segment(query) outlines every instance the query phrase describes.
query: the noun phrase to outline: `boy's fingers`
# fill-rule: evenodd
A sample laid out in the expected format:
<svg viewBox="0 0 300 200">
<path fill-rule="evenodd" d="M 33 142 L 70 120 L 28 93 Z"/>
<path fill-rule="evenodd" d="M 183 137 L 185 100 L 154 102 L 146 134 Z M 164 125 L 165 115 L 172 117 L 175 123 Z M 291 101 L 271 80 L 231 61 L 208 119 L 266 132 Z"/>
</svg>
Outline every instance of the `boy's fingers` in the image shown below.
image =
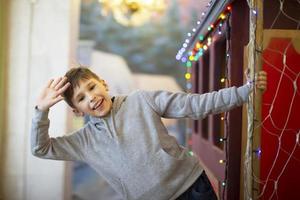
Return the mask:
<svg viewBox="0 0 300 200">
<path fill-rule="evenodd" d="M 56 103 L 64 99 L 64 97 L 60 95 L 55 99 L 55 103 Z"/>
<path fill-rule="evenodd" d="M 61 88 L 65 83 L 67 80 L 66 76 L 65 78 L 64 76 L 57 84 L 54 89 L 57 90 Z"/>
<path fill-rule="evenodd" d="M 50 88 L 55 88 L 57 84 L 61 81 L 62 77 L 58 77 L 60 78 L 57 78 L 51 83 Z"/>
<path fill-rule="evenodd" d="M 50 79 L 47 83 L 46 88 L 49 88 L 52 83 L 54 80 L 55 79 Z"/>
<path fill-rule="evenodd" d="M 268 73 L 265 71 L 259 71 L 258 74 L 262 75 L 266 75 Z"/>
<path fill-rule="evenodd" d="M 267 77 L 265 76 L 258 76 L 257 80 L 262 81 L 268 80 L 267 79 Z"/>
<path fill-rule="evenodd" d="M 64 92 L 65 92 L 65 90 L 71 85 L 68 81 L 66 84 L 65 82 L 65 85 L 58 90 L 58 93 L 61 94 Z"/>
</svg>

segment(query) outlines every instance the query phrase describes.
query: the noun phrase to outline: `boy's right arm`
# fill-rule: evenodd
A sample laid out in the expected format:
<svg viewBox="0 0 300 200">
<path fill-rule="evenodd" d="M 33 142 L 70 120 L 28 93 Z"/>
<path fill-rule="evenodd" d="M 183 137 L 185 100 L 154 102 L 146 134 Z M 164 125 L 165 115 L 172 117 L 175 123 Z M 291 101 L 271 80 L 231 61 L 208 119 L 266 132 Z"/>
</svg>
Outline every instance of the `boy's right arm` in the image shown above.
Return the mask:
<svg viewBox="0 0 300 200">
<path fill-rule="evenodd" d="M 32 154 L 38 157 L 47 159 L 64 160 L 80 160 L 80 154 L 79 143 L 80 139 L 78 134 L 73 134 L 73 135 L 54 138 L 50 138 L 48 133 L 49 127 L 50 122 L 48 118 L 49 108 L 57 103 L 63 99 L 62 95 L 65 90 L 70 86 L 70 83 L 66 83 L 67 78 L 63 77 L 64 78 L 58 78 L 54 80 L 50 80 L 46 86 L 42 91 L 37 101 L 37 104 L 35 108 L 34 115 L 32 120 L 31 135 L 31 146 Z"/>
</svg>

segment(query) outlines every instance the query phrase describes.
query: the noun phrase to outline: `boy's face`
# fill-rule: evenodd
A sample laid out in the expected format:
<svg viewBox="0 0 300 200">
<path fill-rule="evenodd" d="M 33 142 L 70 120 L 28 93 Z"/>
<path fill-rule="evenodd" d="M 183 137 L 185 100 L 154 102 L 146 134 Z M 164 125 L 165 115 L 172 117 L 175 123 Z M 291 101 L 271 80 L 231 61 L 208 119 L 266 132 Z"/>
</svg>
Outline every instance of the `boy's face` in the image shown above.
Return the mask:
<svg viewBox="0 0 300 200">
<path fill-rule="evenodd" d="M 110 112 L 112 106 L 112 102 L 110 96 L 108 95 L 107 88 L 102 84 L 105 83 L 94 78 L 91 78 L 87 80 L 80 80 L 79 82 L 79 86 L 74 88 L 74 93 L 72 98 L 72 102 L 75 107 L 73 111 L 76 114 L 82 116 L 85 114 L 96 117 L 102 117 L 106 115 Z"/>
</svg>

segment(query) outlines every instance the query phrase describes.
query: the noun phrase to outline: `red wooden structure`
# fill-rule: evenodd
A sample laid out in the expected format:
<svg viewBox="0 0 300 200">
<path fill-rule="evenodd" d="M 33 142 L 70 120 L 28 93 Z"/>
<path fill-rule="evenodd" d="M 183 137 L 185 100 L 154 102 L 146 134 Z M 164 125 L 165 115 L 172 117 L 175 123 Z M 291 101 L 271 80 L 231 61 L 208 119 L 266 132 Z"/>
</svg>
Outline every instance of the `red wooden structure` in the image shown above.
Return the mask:
<svg viewBox="0 0 300 200">
<path fill-rule="evenodd" d="M 243 84 L 244 50 L 249 41 L 249 7 L 246 0 L 222 1 L 214 1 L 207 15 L 194 36 L 188 48 L 190 51 L 201 35 L 205 35 L 210 24 L 214 23 L 229 5 L 230 13 L 221 27 L 212 34 L 212 43 L 199 59 L 193 63 L 192 70 L 193 92 L 202 93 L 213 91 L 232 85 L 239 86 Z M 247 134 L 242 130 L 243 118 L 242 108 L 237 108 L 226 114 L 212 115 L 203 120 L 193 121 L 192 148 L 197 154 L 208 172 L 210 178 L 220 198 L 232 200 L 241 198 L 241 175 L 243 171 L 242 164 L 242 134 Z M 286 153 L 281 149 L 273 170 L 271 168 L 278 149 L 278 137 L 273 137 L 262 128 L 261 143 L 262 154 L 260 158 L 260 179 L 264 181 L 267 177 L 271 179 L 259 188 L 261 195 L 257 198 L 262 199 L 300 199 L 300 196 L 296 188 L 300 188 L 300 184 L 296 182 L 300 179 L 300 173 L 297 172 L 300 166 L 300 144 L 295 146 L 295 139 L 299 133 L 300 124 L 297 115 L 300 109 L 299 100 L 300 93 L 299 89 L 294 94 L 293 85 L 288 80 L 284 80 L 281 86 L 288 89 L 279 88 L 282 93 L 276 103 L 277 109 L 273 112 L 274 119 L 280 119 L 280 114 L 293 110 L 288 120 L 287 130 L 291 129 L 294 131 L 281 132 L 275 129 L 273 125 L 268 120 L 261 126 L 270 129 L 279 135 L 283 133 L 282 144 Z M 280 3 L 276 0 L 264 1 L 264 29 L 270 29 L 293 30 L 297 29 L 297 23 L 283 14 L 279 15 L 280 9 Z M 276 86 L 281 74 L 263 62 L 263 67 L 269 74 L 269 88 L 263 98 L 262 119 L 266 118 L 270 110 L 267 104 L 274 98 Z M 284 1 L 283 7 L 286 14 L 300 21 L 300 4 L 296 0 Z M 292 47 L 287 53 L 290 58 L 289 62 L 295 72 L 299 74 L 300 54 Z M 273 40 L 268 44 L 282 52 L 291 38 Z M 283 56 L 279 56 L 265 49 L 261 55 L 272 59 L 275 65 L 281 67 Z M 284 172 L 275 188 L 273 179 L 279 176 L 280 172 Z M 279 105 L 285 105 L 291 98 L 295 95 L 292 107 Z M 299 88 L 299 78 L 293 73 L 294 80 Z M 287 152 L 292 152 L 292 148 L 296 149 L 291 157 Z M 226 137 L 226 145 L 219 139 Z M 290 198 L 284 198 L 284 192 Z M 285 125 L 278 122 L 281 128 Z M 287 162 L 286 169 L 283 168 Z M 223 160 L 227 162 L 219 163 Z"/>
</svg>

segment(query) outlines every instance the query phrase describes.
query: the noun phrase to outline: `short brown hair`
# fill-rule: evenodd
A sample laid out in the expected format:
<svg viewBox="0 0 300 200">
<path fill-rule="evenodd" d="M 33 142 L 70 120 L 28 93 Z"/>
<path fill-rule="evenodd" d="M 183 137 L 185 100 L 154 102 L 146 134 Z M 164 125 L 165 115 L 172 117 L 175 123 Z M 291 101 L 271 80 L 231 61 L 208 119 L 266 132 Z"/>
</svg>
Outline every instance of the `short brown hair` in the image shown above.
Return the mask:
<svg viewBox="0 0 300 200">
<path fill-rule="evenodd" d="M 65 92 L 63 93 L 64 99 L 67 103 L 70 106 L 74 108 L 74 106 L 72 102 L 72 98 L 74 93 L 74 88 L 79 86 L 79 81 L 82 80 L 87 80 L 93 78 L 94 78 L 100 81 L 101 80 L 96 74 L 86 67 L 81 67 L 83 66 L 79 67 L 73 68 L 66 72 L 65 77 L 67 77 L 67 81 L 71 84 Z"/>
</svg>

